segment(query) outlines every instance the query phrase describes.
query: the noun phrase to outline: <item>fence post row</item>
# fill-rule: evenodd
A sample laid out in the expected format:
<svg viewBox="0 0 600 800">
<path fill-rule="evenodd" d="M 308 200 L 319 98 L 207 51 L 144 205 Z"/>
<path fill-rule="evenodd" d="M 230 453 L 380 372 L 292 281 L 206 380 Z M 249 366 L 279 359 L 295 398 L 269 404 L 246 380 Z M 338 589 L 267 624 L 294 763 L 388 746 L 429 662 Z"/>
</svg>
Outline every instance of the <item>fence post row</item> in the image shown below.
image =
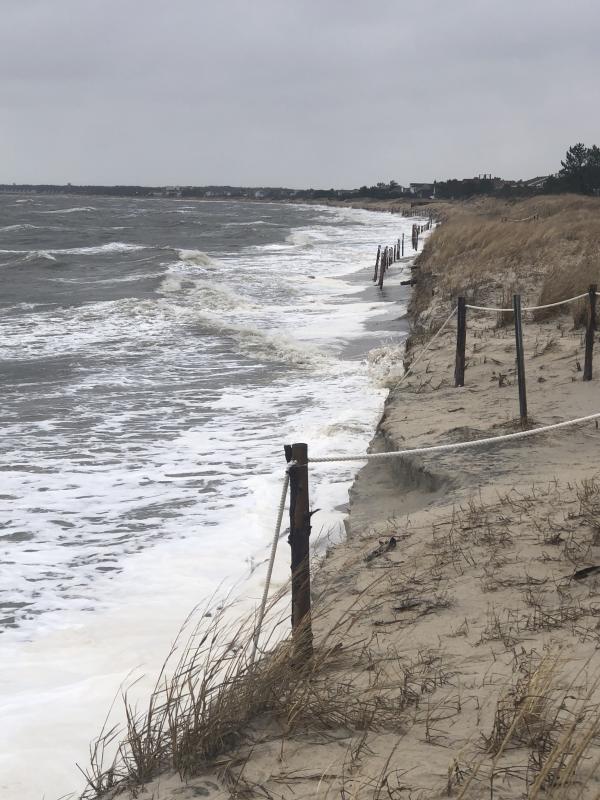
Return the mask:
<svg viewBox="0 0 600 800">
<path fill-rule="evenodd" d="M 291 547 L 292 629 L 293 659 L 296 663 L 304 662 L 311 658 L 313 653 L 313 639 L 311 619 L 310 554 L 310 546 L 309 541 L 311 529 L 309 502 L 308 467 L 307 443 L 295 443 L 285 447 L 286 460 L 294 462 L 289 468 L 290 490 L 290 531 L 288 541 Z"/>
<path fill-rule="evenodd" d="M 521 301 L 520 295 L 515 294 L 513 297 L 513 305 L 516 348 L 516 354 L 520 415 L 521 423 L 525 424 L 527 420 L 526 380 L 525 375 L 522 324 Z"/>
<path fill-rule="evenodd" d="M 596 328 L 596 300 L 597 284 L 591 284 L 588 291 L 589 297 L 589 301 L 585 341 L 585 357 L 583 377 L 584 382 L 592 380 L 592 372 L 593 350 L 594 340 Z"/>
<path fill-rule="evenodd" d="M 460 387 L 464 386 L 465 365 L 466 361 L 465 357 L 466 345 L 466 302 L 465 297 L 458 297 L 457 314 L 457 334 L 456 347 L 455 370 L 455 387 Z"/>
</svg>

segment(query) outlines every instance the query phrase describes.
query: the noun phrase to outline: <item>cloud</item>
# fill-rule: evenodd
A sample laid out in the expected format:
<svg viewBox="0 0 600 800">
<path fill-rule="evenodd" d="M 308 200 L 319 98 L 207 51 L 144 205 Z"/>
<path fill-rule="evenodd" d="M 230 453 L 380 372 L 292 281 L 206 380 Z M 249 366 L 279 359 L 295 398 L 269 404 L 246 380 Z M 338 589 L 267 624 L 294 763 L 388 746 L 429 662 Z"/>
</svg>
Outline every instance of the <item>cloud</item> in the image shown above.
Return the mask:
<svg viewBox="0 0 600 800">
<path fill-rule="evenodd" d="M 393 177 L 402 182 L 489 172 L 507 177 L 529 176 L 555 170 L 566 147 L 574 141 L 594 142 L 600 121 L 595 84 L 599 65 L 600 6 L 590 0 L 554 1 L 423 0 L 419 4 L 400 0 L 327 0 L 142 0 L 5 0 L 0 38 L 0 146 L 5 157 L 1 180 L 97 183 L 219 183 L 349 187 Z"/>
</svg>

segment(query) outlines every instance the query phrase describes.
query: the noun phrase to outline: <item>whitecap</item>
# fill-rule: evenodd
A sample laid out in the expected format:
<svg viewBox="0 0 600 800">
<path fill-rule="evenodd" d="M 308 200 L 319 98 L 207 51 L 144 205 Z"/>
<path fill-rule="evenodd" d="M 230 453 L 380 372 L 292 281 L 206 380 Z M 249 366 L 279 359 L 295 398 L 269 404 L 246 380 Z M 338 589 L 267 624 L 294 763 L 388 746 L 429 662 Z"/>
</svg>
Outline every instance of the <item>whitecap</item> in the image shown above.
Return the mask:
<svg viewBox="0 0 600 800">
<path fill-rule="evenodd" d="M 249 325 L 241 325 L 228 321 L 209 313 L 203 313 L 198 316 L 198 320 L 202 325 L 219 333 L 234 339 L 240 352 L 262 361 L 274 361 L 287 363 L 299 369 L 316 369 L 330 364 L 330 360 L 325 353 L 315 346 L 295 340 L 283 333 L 278 332 L 266 333 L 256 327 Z"/>
<path fill-rule="evenodd" d="M 47 257 L 61 255 L 96 255 L 106 253 L 122 253 L 136 251 L 146 249 L 144 245 L 140 245 L 120 242 L 110 242 L 103 245 L 76 248 L 72 248 L 41 250 L 0 250 L 0 253 L 19 255 L 23 255 L 28 259 L 38 257 Z"/>
<path fill-rule="evenodd" d="M 26 252 L 25 259 L 26 261 L 37 259 L 41 259 L 50 261 L 55 262 L 57 261 L 56 257 L 49 251 L 39 250 L 35 250 Z"/>
<path fill-rule="evenodd" d="M 64 209 L 58 209 L 52 210 L 40 211 L 37 213 L 46 214 L 63 214 L 83 212 L 94 212 L 98 210 L 94 207 L 87 206 L 85 207 L 75 207 Z"/>
<path fill-rule="evenodd" d="M 186 265 L 194 265 L 204 267 L 217 266 L 218 262 L 206 253 L 200 250 L 188 249 L 179 249 L 177 250 L 180 260 Z"/>
<path fill-rule="evenodd" d="M 42 229 L 42 226 L 38 226 L 31 224 L 24 223 L 22 224 L 18 224 L 8 225 L 0 228 L 0 232 L 5 232 L 22 230 L 31 229 Z"/>
</svg>

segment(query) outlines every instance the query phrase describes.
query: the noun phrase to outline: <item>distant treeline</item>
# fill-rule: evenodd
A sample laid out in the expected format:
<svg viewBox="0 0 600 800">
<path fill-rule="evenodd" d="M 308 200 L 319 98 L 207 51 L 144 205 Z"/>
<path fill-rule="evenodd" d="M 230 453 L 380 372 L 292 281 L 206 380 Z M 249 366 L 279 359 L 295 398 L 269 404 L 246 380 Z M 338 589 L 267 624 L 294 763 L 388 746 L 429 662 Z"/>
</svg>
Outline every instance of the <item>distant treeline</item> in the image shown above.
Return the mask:
<svg viewBox="0 0 600 800">
<path fill-rule="evenodd" d="M 95 185 L 17 184 L 0 184 L 0 193 L 27 193 L 55 195 L 91 195 L 113 197 L 140 197 L 144 198 L 165 197 L 213 199 L 282 200 L 293 200 L 332 198 L 340 199 L 355 197 L 359 194 L 359 190 L 318 190 L 312 189 L 298 190 L 281 187 L 259 187 L 219 186 L 214 185 L 204 186 L 154 186 L 120 185 L 113 186 Z M 392 196 L 385 192 L 378 192 L 375 196 Z"/>
<path fill-rule="evenodd" d="M 160 197 L 286 201 L 321 200 L 352 200 L 360 197 L 385 200 L 421 201 L 431 199 L 464 199 L 479 195 L 491 195 L 505 197 L 525 197 L 537 194 L 572 192 L 585 194 L 600 195 L 600 148 L 595 145 L 591 147 L 578 143 L 568 149 L 557 173 L 526 180 L 511 181 L 489 175 L 428 183 L 411 183 L 407 188 L 392 180 L 369 186 L 364 185 L 356 189 L 292 189 L 281 187 L 191 186 L 147 186 L 125 185 L 119 186 L 31 184 L 0 184 L 0 193 L 21 193 L 139 197 L 145 198 Z"/>
</svg>

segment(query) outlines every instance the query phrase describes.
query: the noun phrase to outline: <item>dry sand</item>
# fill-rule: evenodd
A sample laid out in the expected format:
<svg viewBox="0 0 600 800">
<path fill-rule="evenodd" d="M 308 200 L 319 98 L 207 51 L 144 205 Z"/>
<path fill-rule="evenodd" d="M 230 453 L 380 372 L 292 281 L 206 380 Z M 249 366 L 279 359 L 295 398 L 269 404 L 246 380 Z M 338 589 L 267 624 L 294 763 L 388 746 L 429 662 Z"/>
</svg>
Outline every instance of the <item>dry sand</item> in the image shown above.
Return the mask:
<svg viewBox="0 0 600 800">
<path fill-rule="evenodd" d="M 573 578 L 577 569 L 600 564 L 600 431 L 590 423 L 552 434 L 459 453 L 371 462 L 360 471 L 352 491 L 347 541 L 329 551 L 314 579 L 315 649 L 328 648 L 321 667 L 310 678 L 300 707 L 258 716 L 244 731 L 234 752 L 219 756 L 210 771 L 182 782 L 177 775 L 164 775 L 135 794 L 140 800 L 190 800 L 197 797 L 294 798 L 339 797 L 401 800 L 435 798 L 600 798 L 600 780 L 594 776 L 600 757 L 600 577 Z M 519 426 L 513 327 L 497 327 L 496 315 L 468 313 L 466 387 L 453 388 L 454 328 L 451 324 L 403 384 L 392 390 L 371 448 L 377 451 L 479 438 L 513 431 Z M 527 317 L 524 327 L 530 420 L 539 426 L 600 411 L 597 380 L 582 383 L 583 337 L 568 312 L 541 323 Z M 429 303 L 415 303 L 414 331 L 437 324 L 449 313 L 451 302 L 434 293 Z M 537 300 L 534 282 L 524 288 L 525 301 Z M 415 335 L 408 360 L 421 350 Z"/>
</svg>

